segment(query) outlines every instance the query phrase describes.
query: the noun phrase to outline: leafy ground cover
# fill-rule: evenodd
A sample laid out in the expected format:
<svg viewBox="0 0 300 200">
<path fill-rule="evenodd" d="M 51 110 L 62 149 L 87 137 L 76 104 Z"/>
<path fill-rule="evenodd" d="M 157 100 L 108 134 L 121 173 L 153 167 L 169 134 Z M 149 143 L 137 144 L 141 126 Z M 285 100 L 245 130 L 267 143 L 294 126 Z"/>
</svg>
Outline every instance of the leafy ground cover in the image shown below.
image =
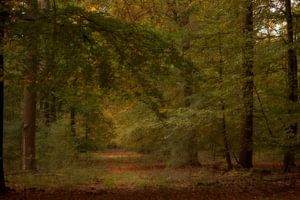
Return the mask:
<svg viewBox="0 0 300 200">
<path fill-rule="evenodd" d="M 244 171 L 236 169 L 229 172 L 226 171 L 223 165 L 204 164 L 200 167 L 169 167 L 154 159 L 134 152 L 114 151 L 107 152 L 98 152 L 87 155 L 83 156 L 82 163 L 52 172 L 39 171 L 34 174 L 12 174 L 8 176 L 8 180 L 9 186 L 13 189 L 7 194 L 0 197 L 0 199 L 59 199 L 103 199 L 107 200 L 114 199 L 150 199 L 222 199 L 262 199 L 266 200 L 289 199 L 300 199 L 300 173 L 296 170 L 288 175 L 280 173 L 279 166 L 275 163 L 261 163 L 254 169 L 248 171 Z"/>
</svg>

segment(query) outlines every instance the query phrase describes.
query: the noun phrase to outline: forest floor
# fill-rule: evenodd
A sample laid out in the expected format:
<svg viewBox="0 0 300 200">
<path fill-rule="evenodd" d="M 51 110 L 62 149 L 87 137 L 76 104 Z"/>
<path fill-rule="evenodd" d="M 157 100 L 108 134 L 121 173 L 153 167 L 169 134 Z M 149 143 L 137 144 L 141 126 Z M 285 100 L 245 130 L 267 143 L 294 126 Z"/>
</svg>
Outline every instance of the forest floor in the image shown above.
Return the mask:
<svg viewBox="0 0 300 200">
<path fill-rule="evenodd" d="M 107 152 L 100 152 L 89 155 L 89 162 L 84 165 L 79 166 L 80 170 L 70 172 L 70 175 L 60 174 L 59 170 L 52 174 L 45 175 L 45 172 L 38 172 L 33 175 L 28 175 L 25 180 L 24 175 L 10 175 L 8 178 L 8 184 L 11 189 L 9 193 L 0 197 L 0 199 L 31 200 L 39 199 L 46 200 L 63 200 L 67 199 L 78 200 L 92 199 L 115 200 L 160 200 L 164 199 L 185 200 L 213 200 L 217 199 L 242 200 L 254 199 L 265 200 L 276 200 L 281 199 L 296 200 L 300 200 L 300 173 L 296 171 L 287 175 L 280 173 L 280 166 L 273 163 L 262 163 L 256 164 L 256 168 L 248 171 L 238 170 L 234 170 L 227 172 L 222 164 L 207 164 L 200 167 L 184 167 L 170 168 L 159 162 L 153 162 L 153 160 L 134 152 L 112 151 Z M 84 180 L 78 182 L 77 179 Z"/>
</svg>

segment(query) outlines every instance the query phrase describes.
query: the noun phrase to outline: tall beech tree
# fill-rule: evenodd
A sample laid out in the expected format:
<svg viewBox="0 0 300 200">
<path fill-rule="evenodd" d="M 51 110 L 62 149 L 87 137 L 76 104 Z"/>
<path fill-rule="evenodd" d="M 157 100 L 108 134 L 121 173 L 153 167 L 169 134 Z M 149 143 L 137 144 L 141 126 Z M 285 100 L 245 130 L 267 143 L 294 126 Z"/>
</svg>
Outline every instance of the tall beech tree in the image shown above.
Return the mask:
<svg viewBox="0 0 300 200">
<path fill-rule="evenodd" d="M 245 14 L 243 30 L 244 35 L 243 56 L 243 70 L 242 74 L 243 82 L 243 105 L 242 122 L 242 126 L 240 138 L 240 147 L 239 162 L 243 168 L 250 168 L 254 165 L 252 164 L 253 150 L 253 104 L 254 82 L 253 66 L 254 48 L 254 43 L 253 12 L 253 4 L 252 0 L 243 1 L 244 5 L 244 12 Z"/>
<path fill-rule="evenodd" d="M 287 69 L 288 91 L 288 114 L 293 115 L 296 111 L 296 105 L 298 101 L 298 79 L 297 75 L 298 71 L 297 56 L 295 45 L 294 36 L 293 18 L 292 11 L 292 5 L 291 0 L 284 0 L 285 8 L 285 15 L 287 34 L 287 43 L 288 47 L 287 54 L 288 65 Z M 292 164 L 294 164 L 294 154 L 292 144 L 290 144 L 286 151 L 284 155 L 284 160 L 283 164 L 285 173 L 289 171 Z M 292 122 L 288 127 L 286 131 L 287 139 L 292 142 L 295 140 L 298 129 L 298 122 Z"/>
<path fill-rule="evenodd" d="M 36 75 L 38 68 L 38 64 L 39 64 L 37 44 L 35 40 L 36 36 L 33 32 L 28 39 L 33 43 L 28 47 L 27 58 L 27 65 L 25 70 L 24 79 L 23 107 L 22 120 L 22 164 L 22 170 L 35 170 L 36 168 L 35 142 L 36 128 Z M 38 11 L 38 0 L 31 0 L 29 4 L 29 8 L 26 14 L 34 18 Z"/>
<path fill-rule="evenodd" d="M 4 116 L 4 57 L 3 53 L 4 39 L 4 26 L 8 20 L 8 12 L 6 8 L 7 1 L 5 0 L 0 0 L 0 194 L 2 194 L 6 192 L 5 179 L 4 175 L 3 156 L 3 144 Z"/>
</svg>

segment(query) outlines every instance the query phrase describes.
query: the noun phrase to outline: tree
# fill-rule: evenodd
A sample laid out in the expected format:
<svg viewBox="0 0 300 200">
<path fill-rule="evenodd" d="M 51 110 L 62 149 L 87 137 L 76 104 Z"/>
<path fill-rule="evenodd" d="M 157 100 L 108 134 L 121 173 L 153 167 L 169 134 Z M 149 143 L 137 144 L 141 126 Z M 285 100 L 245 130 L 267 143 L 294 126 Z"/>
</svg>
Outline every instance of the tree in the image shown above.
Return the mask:
<svg viewBox="0 0 300 200">
<path fill-rule="evenodd" d="M 5 179 L 4 175 L 3 156 L 3 139 L 4 119 L 4 58 L 3 54 L 4 38 L 4 26 L 7 22 L 8 20 L 7 1 L 3 0 L 1 0 L 0 3 L 0 194 L 2 194 L 6 192 Z"/>
<path fill-rule="evenodd" d="M 288 67 L 287 73 L 288 87 L 288 114 L 293 115 L 296 111 L 295 107 L 298 101 L 298 71 L 297 56 L 294 39 L 294 33 L 293 22 L 292 9 L 291 0 L 284 0 L 285 8 L 285 14 L 287 34 L 287 41 L 288 49 L 287 53 Z M 284 161 L 283 163 L 285 172 L 289 172 L 290 168 L 294 163 L 294 156 L 293 147 L 289 146 L 284 155 Z M 287 137 L 288 140 L 293 142 L 295 140 L 298 129 L 298 122 L 292 122 L 288 127 L 286 131 Z"/>
<path fill-rule="evenodd" d="M 254 85 L 253 62 L 254 52 L 253 15 L 253 4 L 252 0 L 243 1 L 244 5 L 245 16 L 243 30 L 244 35 L 243 56 L 243 70 L 242 74 L 243 82 L 243 107 L 242 126 L 240 138 L 240 147 L 239 162 L 243 168 L 250 168 L 254 165 L 252 164 L 253 148 L 253 99 Z"/>
<path fill-rule="evenodd" d="M 28 47 L 27 58 L 27 64 L 24 77 L 23 109 L 22 118 L 22 162 L 22 170 L 36 170 L 35 145 L 36 123 L 36 79 L 36 75 L 38 68 L 39 63 L 38 58 L 37 42 L 35 40 L 36 35 L 33 33 L 29 36 L 29 40 L 32 44 Z M 30 0 L 30 8 L 26 14 L 34 16 L 38 13 L 38 0 Z"/>
</svg>

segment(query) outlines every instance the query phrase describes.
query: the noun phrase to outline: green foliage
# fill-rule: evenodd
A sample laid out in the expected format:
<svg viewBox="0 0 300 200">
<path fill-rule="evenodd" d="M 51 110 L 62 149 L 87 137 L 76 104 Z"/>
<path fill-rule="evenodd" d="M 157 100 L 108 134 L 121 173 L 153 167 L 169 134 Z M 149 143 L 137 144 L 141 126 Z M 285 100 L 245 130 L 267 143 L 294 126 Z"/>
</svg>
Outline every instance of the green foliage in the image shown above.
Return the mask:
<svg viewBox="0 0 300 200">
<path fill-rule="evenodd" d="M 5 165 L 8 169 L 13 170 L 18 170 L 21 164 L 20 163 L 20 140 L 20 135 L 21 125 L 20 127 L 21 122 L 18 120 L 13 121 L 15 122 L 5 122 L 4 127 L 5 127 L 4 132 L 4 142 L 5 140 L 3 152 L 4 152 L 4 157 Z"/>
<path fill-rule="evenodd" d="M 41 167 L 56 169 L 71 165 L 78 157 L 78 152 L 94 151 L 117 146 L 159 156 L 172 165 L 181 165 L 188 162 L 190 151 L 217 152 L 222 155 L 224 151 L 221 121 L 224 115 L 231 154 L 239 152 L 239 143 L 242 92 L 243 77 L 241 77 L 244 39 L 242 35 L 243 11 L 238 1 L 177 1 L 167 2 L 154 0 L 153 6 L 145 5 L 139 1 L 126 5 L 121 1 L 110 1 L 102 0 L 97 8 L 99 1 L 58 1 L 57 8 L 44 12 L 32 13 L 24 7 L 25 15 L 17 7 L 7 31 L 7 44 L 4 48 L 5 63 L 6 99 L 5 149 L 8 167 L 12 169 L 19 167 L 20 105 L 22 101 L 22 87 L 28 76 L 34 76 L 35 80 L 30 89 L 37 91 L 38 108 L 37 159 Z M 299 105 L 293 105 L 297 112 L 292 115 L 286 111 L 286 67 L 287 61 L 286 57 L 285 28 L 284 19 L 277 7 L 273 13 L 269 4 L 263 1 L 255 1 L 255 40 L 254 73 L 255 77 L 254 110 L 254 150 L 280 152 L 292 146 L 299 150 L 299 141 L 288 142 L 284 133 L 288 123 L 300 121 Z M 46 125 L 44 102 L 49 102 L 55 106 L 58 121 Z M 29 53 L 35 49 L 38 66 L 33 71 Z M 75 132 L 70 131 L 70 114 L 72 110 L 75 114 Z M 144 14 L 135 21 L 131 17 L 138 13 Z M 294 13 L 299 13 L 299 4 L 294 4 Z M 111 187 L 113 181 L 108 176 L 107 185 Z M 296 40 L 296 47 L 299 56 L 299 42 Z M 299 35 L 299 26 L 294 31 Z M 296 25 L 299 19 L 294 19 Z"/>
<path fill-rule="evenodd" d="M 65 123 L 65 121 L 59 121 L 52 124 L 48 127 L 43 126 L 38 129 L 37 136 L 37 161 L 42 168 L 51 169 L 51 170 L 56 169 L 63 168 L 73 164 L 78 157 L 78 153 L 75 147 L 71 133 L 69 127 Z"/>
</svg>

